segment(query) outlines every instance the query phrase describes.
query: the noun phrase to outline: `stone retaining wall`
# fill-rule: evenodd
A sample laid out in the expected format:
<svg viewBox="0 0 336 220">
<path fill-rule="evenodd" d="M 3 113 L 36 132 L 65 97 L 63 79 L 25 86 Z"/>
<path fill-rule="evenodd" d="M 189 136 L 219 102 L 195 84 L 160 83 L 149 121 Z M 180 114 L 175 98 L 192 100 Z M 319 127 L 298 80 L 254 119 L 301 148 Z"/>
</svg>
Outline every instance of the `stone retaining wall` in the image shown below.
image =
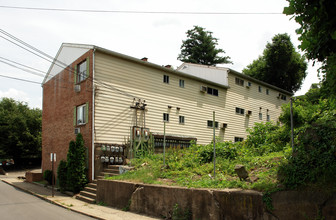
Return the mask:
<svg viewBox="0 0 336 220">
<path fill-rule="evenodd" d="M 211 189 L 192 189 L 181 187 L 176 187 L 157 185 L 139 184 L 120 181 L 102 180 L 98 180 L 97 193 L 97 202 L 103 202 L 107 205 L 121 209 L 125 208 L 131 211 L 157 217 L 172 217 L 173 207 L 177 204 L 182 210 L 191 212 L 192 219 L 224 219 L 228 220 L 243 219 L 261 219 L 265 220 L 282 219 L 290 220 L 307 219 L 317 219 L 318 215 L 323 216 L 327 219 L 336 219 L 336 194 L 332 195 L 328 195 L 320 193 L 309 192 L 284 191 L 275 193 L 271 196 L 274 209 L 272 212 L 267 211 L 263 202 L 263 195 L 259 192 L 250 190 L 230 189 L 221 190 Z"/>
</svg>

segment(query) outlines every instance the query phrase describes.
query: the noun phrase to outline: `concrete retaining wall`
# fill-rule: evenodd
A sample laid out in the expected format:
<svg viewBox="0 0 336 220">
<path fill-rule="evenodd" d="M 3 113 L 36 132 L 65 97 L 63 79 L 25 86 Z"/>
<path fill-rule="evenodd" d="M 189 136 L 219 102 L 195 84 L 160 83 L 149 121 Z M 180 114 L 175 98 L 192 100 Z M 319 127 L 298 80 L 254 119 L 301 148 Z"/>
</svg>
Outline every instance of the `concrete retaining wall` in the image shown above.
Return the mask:
<svg viewBox="0 0 336 220">
<path fill-rule="evenodd" d="M 274 193 L 272 196 L 274 210 L 270 212 L 267 211 L 263 202 L 263 197 L 262 193 L 256 191 L 235 189 L 216 190 L 208 189 L 190 189 L 181 187 L 177 187 L 131 183 L 122 181 L 98 180 L 97 195 L 97 202 L 103 202 L 110 206 L 122 209 L 127 207 L 131 211 L 157 217 L 171 217 L 174 205 L 178 203 L 179 209 L 191 211 L 192 219 L 224 219 L 228 220 L 241 219 L 261 219 L 265 220 L 282 219 L 290 220 L 305 219 L 316 219 L 320 214 L 327 219 L 336 219 L 336 194 L 332 195 L 328 195 L 320 193 L 308 192 L 285 191 Z"/>
</svg>

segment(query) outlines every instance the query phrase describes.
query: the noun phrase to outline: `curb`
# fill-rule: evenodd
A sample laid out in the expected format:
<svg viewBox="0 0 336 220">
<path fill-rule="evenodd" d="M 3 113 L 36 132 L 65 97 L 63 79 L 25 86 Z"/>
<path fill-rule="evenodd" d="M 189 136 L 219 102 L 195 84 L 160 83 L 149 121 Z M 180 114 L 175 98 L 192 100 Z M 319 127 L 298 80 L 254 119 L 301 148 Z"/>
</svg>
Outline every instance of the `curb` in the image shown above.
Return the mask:
<svg viewBox="0 0 336 220">
<path fill-rule="evenodd" d="M 47 198 L 31 191 L 15 185 L 3 179 L 1 179 L 1 181 L 18 189 L 20 189 L 20 190 L 30 194 L 39 198 L 50 203 L 74 212 L 90 217 L 101 220 L 105 220 L 106 219 L 102 218 L 85 213 L 71 208 L 72 207 L 65 206 L 54 201 L 50 200 Z"/>
</svg>

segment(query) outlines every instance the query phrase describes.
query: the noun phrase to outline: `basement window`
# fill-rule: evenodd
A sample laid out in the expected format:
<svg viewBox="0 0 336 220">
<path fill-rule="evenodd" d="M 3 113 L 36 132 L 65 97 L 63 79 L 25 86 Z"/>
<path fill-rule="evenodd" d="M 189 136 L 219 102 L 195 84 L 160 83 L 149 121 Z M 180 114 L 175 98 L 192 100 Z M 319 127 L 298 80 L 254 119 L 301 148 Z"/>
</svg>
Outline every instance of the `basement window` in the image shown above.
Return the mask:
<svg viewBox="0 0 336 220">
<path fill-rule="evenodd" d="M 234 140 L 234 142 L 242 142 L 244 139 L 245 138 L 239 137 L 235 137 Z"/>
</svg>

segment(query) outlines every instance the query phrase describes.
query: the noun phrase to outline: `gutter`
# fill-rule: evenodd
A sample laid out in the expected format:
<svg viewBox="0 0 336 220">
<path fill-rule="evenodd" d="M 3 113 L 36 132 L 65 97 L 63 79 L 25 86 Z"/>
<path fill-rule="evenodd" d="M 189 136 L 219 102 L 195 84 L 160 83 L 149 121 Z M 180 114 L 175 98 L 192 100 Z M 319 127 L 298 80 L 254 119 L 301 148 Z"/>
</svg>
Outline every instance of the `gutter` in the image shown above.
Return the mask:
<svg viewBox="0 0 336 220">
<path fill-rule="evenodd" d="M 92 159 L 92 178 L 90 179 L 94 180 L 94 169 L 95 171 L 94 163 L 94 159 L 95 157 L 94 152 L 95 154 L 94 147 L 94 134 L 95 130 L 94 125 L 95 125 L 94 121 L 94 117 L 95 101 L 95 87 L 94 82 L 95 68 L 95 53 L 96 49 L 94 47 L 93 51 L 92 66 L 92 106 L 92 129 Z"/>
</svg>

